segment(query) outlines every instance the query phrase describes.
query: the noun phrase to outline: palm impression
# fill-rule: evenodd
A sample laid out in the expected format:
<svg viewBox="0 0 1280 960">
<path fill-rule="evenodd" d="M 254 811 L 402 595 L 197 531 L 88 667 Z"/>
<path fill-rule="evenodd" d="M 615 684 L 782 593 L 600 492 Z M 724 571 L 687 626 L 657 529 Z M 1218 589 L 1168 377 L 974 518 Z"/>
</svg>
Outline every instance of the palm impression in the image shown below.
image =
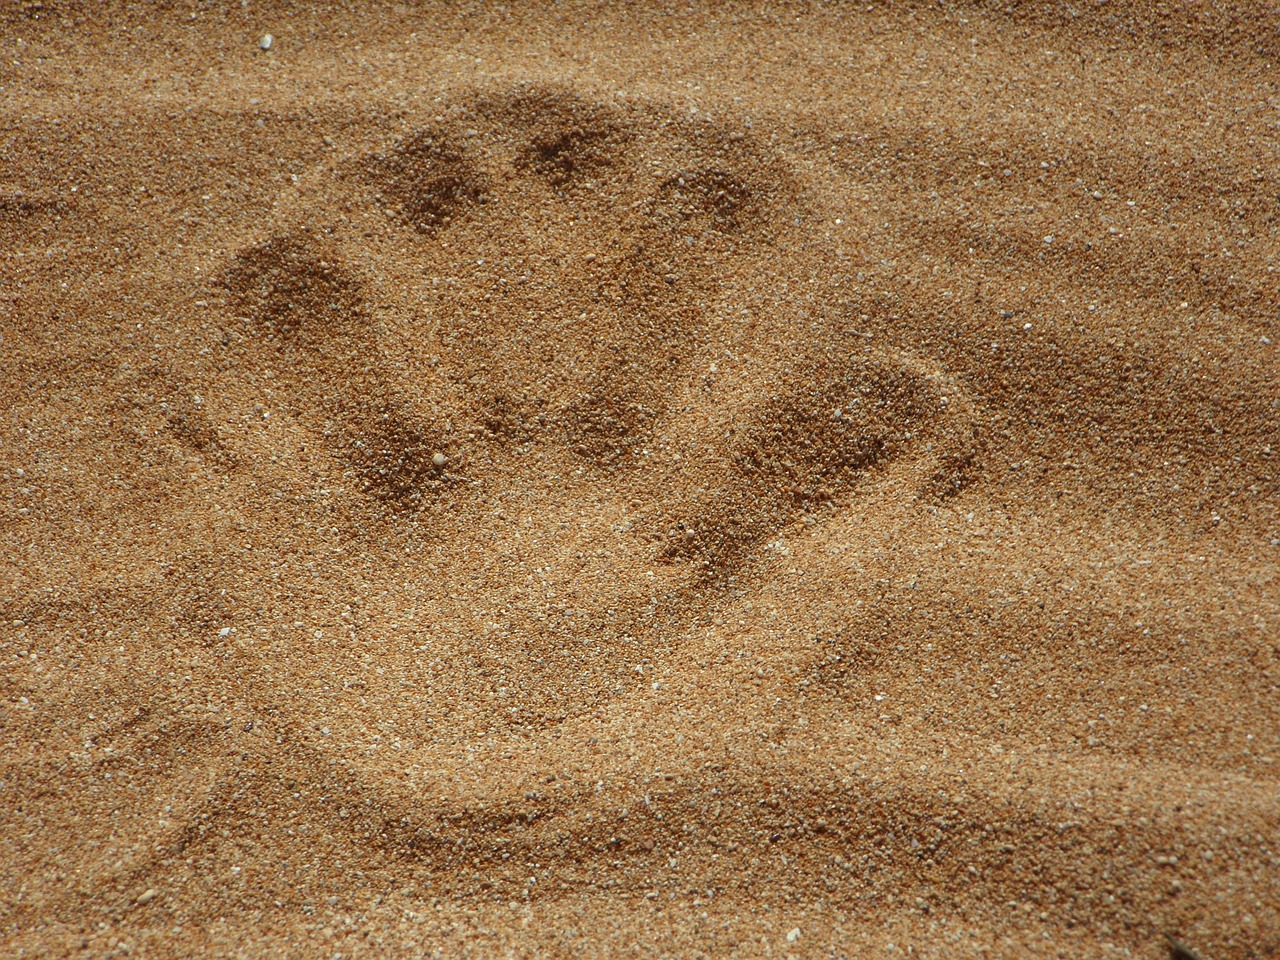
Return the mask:
<svg viewBox="0 0 1280 960">
<path fill-rule="evenodd" d="M 839 252 L 810 213 L 804 178 L 742 124 L 715 122 L 649 104 L 593 100 L 563 90 L 523 88 L 478 95 L 384 148 L 345 157 L 305 178 L 258 237 L 237 252 L 219 279 L 234 317 L 230 337 L 234 375 L 260 389 L 296 438 L 273 468 L 278 476 L 320 475 L 324 485 L 280 502 L 297 502 L 299 538 L 239 592 L 239 603 L 272 611 L 287 624 L 245 651 L 247 673 L 267 700 L 273 686 L 310 689 L 324 706 L 305 723 L 419 741 L 527 733 L 565 722 L 635 690 L 635 674 L 670 656 L 741 594 L 781 538 L 812 537 L 869 487 L 890 477 L 903 497 L 941 499 L 961 488 L 976 465 L 977 423 L 971 403 L 939 372 L 860 333 Z M 359 590 L 323 588 L 333 563 Z M 303 673 L 274 674 L 269 662 L 307 663 Z"/>
</svg>

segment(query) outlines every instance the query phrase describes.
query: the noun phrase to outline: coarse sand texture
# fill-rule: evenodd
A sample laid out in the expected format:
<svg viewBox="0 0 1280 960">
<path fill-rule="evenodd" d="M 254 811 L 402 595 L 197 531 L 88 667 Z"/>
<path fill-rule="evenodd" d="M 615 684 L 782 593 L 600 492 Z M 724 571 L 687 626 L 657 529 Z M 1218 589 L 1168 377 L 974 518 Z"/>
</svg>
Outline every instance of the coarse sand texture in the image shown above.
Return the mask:
<svg viewBox="0 0 1280 960">
<path fill-rule="evenodd" d="M 1262 3 L 825 4 L 25 2 L 0 9 L 0 954 L 17 957 L 999 957 L 1278 960 L 1280 936 L 1280 6 Z"/>
</svg>

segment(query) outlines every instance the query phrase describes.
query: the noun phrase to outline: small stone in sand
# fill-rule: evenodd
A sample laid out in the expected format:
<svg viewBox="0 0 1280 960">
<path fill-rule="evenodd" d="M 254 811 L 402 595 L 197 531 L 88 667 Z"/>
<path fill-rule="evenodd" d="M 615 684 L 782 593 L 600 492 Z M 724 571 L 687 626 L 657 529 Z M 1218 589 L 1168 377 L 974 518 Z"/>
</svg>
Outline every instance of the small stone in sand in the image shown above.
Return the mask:
<svg viewBox="0 0 1280 960">
<path fill-rule="evenodd" d="M 271 34 L 267 33 L 260 38 L 258 45 L 261 50 L 266 51 L 270 49 L 274 39 Z"/>
<path fill-rule="evenodd" d="M 442 468 L 446 465 L 448 458 L 443 453 L 437 452 L 433 454 L 432 459 L 433 464 L 438 468 Z"/>
<path fill-rule="evenodd" d="M 799 928 L 794 928 L 786 934 L 786 940 L 790 943 L 794 943 L 799 939 L 801 932 Z"/>
</svg>

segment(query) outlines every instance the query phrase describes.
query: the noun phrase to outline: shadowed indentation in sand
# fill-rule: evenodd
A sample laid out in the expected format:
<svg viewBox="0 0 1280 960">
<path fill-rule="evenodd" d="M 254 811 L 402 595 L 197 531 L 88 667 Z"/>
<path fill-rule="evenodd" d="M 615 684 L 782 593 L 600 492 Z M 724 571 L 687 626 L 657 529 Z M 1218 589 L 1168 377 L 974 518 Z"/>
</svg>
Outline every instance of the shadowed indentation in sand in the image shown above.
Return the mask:
<svg viewBox="0 0 1280 960">
<path fill-rule="evenodd" d="M 946 500 L 964 491 L 977 477 L 981 470 L 983 454 L 985 450 L 985 438 L 975 424 L 969 432 L 969 436 L 959 438 L 959 448 L 945 453 L 939 458 L 940 464 L 923 489 L 925 495 L 939 501 Z"/>
<path fill-rule="evenodd" d="M 542 88 L 480 104 L 479 109 L 507 125 L 521 130 L 528 143 L 514 157 L 516 171 L 540 178 L 556 191 L 570 190 L 629 162 L 633 138 L 626 124 L 624 114 L 606 104 L 587 100 L 570 91 L 556 88 Z"/>
<path fill-rule="evenodd" d="M 943 440 L 940 428 L 949 418 L 946 401 L 931 381 L 898 359 L 867 355 L 810 361 L 788 372 L 785 384 L 760 405 L 744 411 L 728 425 L 729 438 L 714 447 L 708 459 L 716 464 L 716 480 L 705 495 L 675 516 L 665 518 L 669 528 L 659 555 L 665 560 L 693 559 L 708 573 L 726 573 L 750 550 L 806 512 L 815 513 L 848 498 L 860 480 L 873 470 L 902 457 L 925 458 L 925 448 Z M 956 492 L 967 475 L 978 468 L 975 453 L 952 454 L 950 440 L 936 452 L 943 465 L 920 493 L 934 497 Z M 976 432 L 975 424 L 958 422 L 960 433 Z"/>
<path fill-rule="evenodd" d="M 237 310 L 259 323 L 261 337 L 300 338 L 308 346 L 319 347 L 324 339 L 345 333 L 348 325 L 364 320 L 362 299 L 356 281 L 333 263 L 323 258 L 305 238 L 296 235 L 273 237 L 236 255 L 225 275 L 224 283 L 234 296 Z"/>
<path fill-rule="evenodd" d="M 298 236 L 277 236 L 236 256 L 223 281 L 235 298 L 237 308 L 254 326 L 247 338 L 274 341 L 285 362 L 282 371 L 291 384 L 295 409 L 301 418 L 335 425 L 321 429 L 337 454 L 361 471 L 365 491 L 395 510 L 413 510 L 453 482 L 432 459 L 445 448 L 443 437 L 412 413 L 380 370 L 360 284 L 339 262 L 340 252 L 321 249 L 315 242 Z"/>
<path fill-rule="evenodd" d="M 406 221 L 424 234 L 433 234 L 469 209 L 486 201 L 488 187 L 484 177 L 469 159 L 465 151 L 446 137 L 435 131 L 423 131 L 399 144 L 386 154 L 368 158 L 365 175 L 368 182 L 384 191 L 386 199 L 395 204 L 397 212 Z"/>
<path fill-rule="evenodd" d="M 560 188 L 610 165 L 610 137 L 607 131 L 586 129 L 573 125 L 567 129 L 552 129 L 541 135 L 536 136 L 528 151 L 519 158 L 519 164 L 544 178 L 554 187 Z"/>
<path fill-rule="evenodd" d="M 217 427 L 200 405 L 193 402 L 186 393 L 178 393 L 167 400 L 165 415 L 169 428 L 184 447 L 206 458 L 217 470 L 225 472 L 233 470 L 239 466 L 240 460 L 233 450 L 224 442 Z"/>
<path fill-rule="evenodd" d="M 591 461 L 606 465 L 633 454 L 651 435 L 671 399 L 674 385 L 682 378 L 691 342 L 706 325 L 707 302 L 714 297 L 715 279 L 697 275 L 686 262 L 658 243 L 635 243 L 615 266 L 612 278 L 612 313 L 628 318 L 627 336 L 613 344 L 582 391 L 556 419 L 571 448 Z"/>
<path fill-rule="evenodd" d="M 31 231 L 37 229 L 50 229 L 71 207 L 70 203 L 59 198 L 40 195 L 29 195 L 20 191 L 0 192 L 0 235 L 18 241 Z"/>
</svg>

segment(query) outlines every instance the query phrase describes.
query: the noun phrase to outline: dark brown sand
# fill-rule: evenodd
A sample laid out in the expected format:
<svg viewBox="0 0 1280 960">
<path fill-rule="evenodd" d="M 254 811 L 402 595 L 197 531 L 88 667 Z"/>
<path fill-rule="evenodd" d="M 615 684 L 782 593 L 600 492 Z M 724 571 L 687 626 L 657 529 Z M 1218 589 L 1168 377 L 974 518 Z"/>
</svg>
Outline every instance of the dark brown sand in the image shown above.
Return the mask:
<svg viewBox="0 0 1280 960">
<path fill-rule="evenodd" d="M 1168 957 L 1170 933 L 1209 960 L 1280 957 L 1280 275 L 1280 8 L 1273 4 L 511 4 L 11 3 L 0 8 L 0 945 L 5 956 L 529 956 Z"/>
</svg>

